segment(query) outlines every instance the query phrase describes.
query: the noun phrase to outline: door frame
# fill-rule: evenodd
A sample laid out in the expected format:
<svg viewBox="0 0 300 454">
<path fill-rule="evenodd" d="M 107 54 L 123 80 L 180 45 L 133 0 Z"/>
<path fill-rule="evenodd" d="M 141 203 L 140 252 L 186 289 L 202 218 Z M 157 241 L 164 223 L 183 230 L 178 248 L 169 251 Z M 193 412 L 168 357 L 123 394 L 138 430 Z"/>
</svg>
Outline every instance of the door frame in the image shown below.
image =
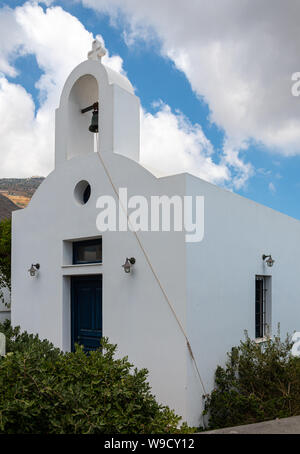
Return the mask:
<svg viewBox="0 0 300 454">
<path fill-rule="evenodd" d="M 99 279 L 101 282 L 101 318 L 102 324 L 101 329 L 103 333 L 103 278 L 102 274 L 85 274 L 83 275 L 71 275 L 70 278 L 70 312 L 71 334 L 71 340 L 70 351 L 74 353 L 75 337 L 75 326 L 74 301 L 75 297 L 74 286 L 76 279 L 84 280 Z"/>
</svg>

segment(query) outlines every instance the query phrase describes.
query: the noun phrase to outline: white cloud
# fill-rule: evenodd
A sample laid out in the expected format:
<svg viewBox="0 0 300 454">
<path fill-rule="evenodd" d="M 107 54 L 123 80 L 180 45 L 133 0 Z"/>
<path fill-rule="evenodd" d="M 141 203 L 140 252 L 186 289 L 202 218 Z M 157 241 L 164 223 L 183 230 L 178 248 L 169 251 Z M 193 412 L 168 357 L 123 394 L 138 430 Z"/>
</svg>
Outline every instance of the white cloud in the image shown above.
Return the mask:
<svg viewBox="0 0 300 454">
<path fill-rule="evenodd" d="M 269 187 L 269 191 L 273 194 L 275 194 L 276 190 L 276 187 L 274 183 L 271 182 L 273 181 L 271 181 L 268 186 Z"/>
<path fill-rule="evenodd" d="M 28 2 L 14 10 L 6 7 L 0 10 L 0 109 L 1 115 L 0 130 L 1 154 L 0 177 L 21 177 L 33 175 L 45 175 L 52 170 L 54 162 L 54 117 L 55 109 L 58 105 L 60 93 L 67 76 L 76 65 L 86 59 L 87 51 L 90 50 L 93 37 L 84 27 L 79 20 L 59 7 L 48 8 L 44 11 L 36 2 Z M 40 106 L 35 115 L 35 106 L 30 94 L 22 87 L 7 80 L 7 76 L 17 75 L 13 63 L 17 56 L 32 54 L 36 57 L 38 66 L 42 71 L 42 75 L 36 83 L 40 97 Z M 122 59 L 118 56 L 112 56 L 106 55 L 103 60 L 109 66 L 118 71 L 122 72 Z"/>
<path fill-rule="evenodd" d="M 253 167 L 250 163 L 246 163 L 242 160 L 240 156 L 240 152 L 247 149 L 247 144 L 240 141 L 236 142 L 232 138 L 231 140 L 227 138 L 224 142 L 223 149 L 223 154 L 222 163 L 230 167 L 234 171 L 234 175 L 233 179 L 232 184 L 235 189 L 239 189 L 246 185 L 247 180 L 255 173 Z"/>
<path fill-rule="evenodd" d="M 0 124 L 1 154 L 0 177 L 13 176 L 17 177 L 46 174 L 53 168 L 54 154 L 54 111 L 58 104 L 61 90 L 67 76 L 74 67 L 86 58 L 87 51 L 91 48 L 92 36 L 76 18 L 59 7 L 55 6 L 44 10 L 34 1 L 30 1 L 15 9 L 0 9 L 0 70 L 2 74 L 0 80 L 0 109 L 1 117 L 6 119 Z M 182 113 L 173 111 L 165 104 L 157 103 L 157 113 L 153 114 L 142 111 L 141 132 L 142 147 L 141 154 L 142 162 L 165 173 L 189 172 L 215 183 L 232 184 L 238 188 L 246 181 L 250 174 L 250 167 L 244 164 L 233 149 L 228 149 L 221 160 L 216 158 L 212 145 L 205 136 L 200 125 L 192 125 Z M 7 76 L 15 76 L 14 60 L 17 56 L 33 54 L 42 73 L 36 84 L 40 97 L 40 106 L 35 115 L 35 106 L 30 94 L 20 86 L 8 81 Z M 119 55 L 112 56 L 106 55 L 102 61 L 117 71 L 123 72 L 123 61 Z M 98 39 L 103 40 L 99 34 Z"/>
<path fill-rule="evenodd" d="M 270 182 L 268 186 L 269 189 L 272 194 L 275 194 L 276 190 L 276 188 L 273 182 Z"/>
<path fill-rule="evenodd" d="M 213 148 L 211 144 L 205 136 L 200 125 L 192 125 L 180 112 L 174 113 L 171 111 L 170 107 L 164 104 L 158 104 L 159 110 L 154 114 L 142 112 L 141 121 L 141 162 L 150 169 L 158 169 L 160 174 L 172 174 L 188 172 L 212 182 L 217 183 L 223 183 L 230 180 L 230 173 L 227 166 L 223 164 L 218 165 L 212 161 Z"/>
<path fill-rule="evenodd" d="M 44 160 L 49 158 L 49 134 L 45 134 L 45 129 L 40 117 L 34 118 L 34 103 L 30 95 L 19 85 L 9 83 L 4 77 L 0 77 L 0 114 L 1 160 L 0 171 L 2 176 L 27 176 L 33 174 L 41 174 L 46 166 L 49 168 L 50 163 Z"/>
<path fill-rule="evenodd" d="M 5 7 L 0 10 L 0 44 L 1 42 L 0 51 L 0 71 L 12 77 L 16 75 L 16 71 L 10 61 L 16 54 L 19 43 L 21 43 L 21 38 L 22 32 L 16 22 L 13 11 L 9 7 Z"/>
<path fill-rule="evenodd" d="M 243 146 L 251 139 L 285 155 L 300 154 L 300 100 L 291 96 L 291 74 L 300 70 L 300 51 L 299 30 L 300 0 L 291 0 L 287 3 L 280 0 L 218 0 L 214 1 L 200 0 L 190 0 L 186 2 L 179 0 L 110 0 L 81 0 L 84 5 L 110 14 L 116 21 L 121 16 L 127 23 L 126 32 L 126 42 L 131 44 L 137 39 L 148 39 L 154 29 L 161 43 L 162 53 L 170 57 L 186 75 L 196 93 L 204 97 L 211 111 L 210 120 L 223 128 L 229 140 Z"/>
</svg>

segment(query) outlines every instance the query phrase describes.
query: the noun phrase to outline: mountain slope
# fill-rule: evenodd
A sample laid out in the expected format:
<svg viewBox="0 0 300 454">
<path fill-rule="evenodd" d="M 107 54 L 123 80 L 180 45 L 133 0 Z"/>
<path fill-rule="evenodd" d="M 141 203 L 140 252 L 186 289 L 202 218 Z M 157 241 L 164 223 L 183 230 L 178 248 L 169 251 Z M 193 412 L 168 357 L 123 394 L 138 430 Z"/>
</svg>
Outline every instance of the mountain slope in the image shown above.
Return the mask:
<svg viewBox="0 0 300 454">
<path fill-rule="evenodd" d="M 0 192 L 8 192 L 9 195 L 18 195 L 27 197 L 31 198 L 35 191 L 44 179 L 43 177 L 33 177 L 29 178 L 4 178 L 0 179 Z"/>
<path fill-rule="evenodd" d="M 19 208 L 19 207 L 6 197 L 0 193 L 0 221 L 6 218 L 10 218 L 11 216 L 12 211 L 20 209 Z"/>
</svg>

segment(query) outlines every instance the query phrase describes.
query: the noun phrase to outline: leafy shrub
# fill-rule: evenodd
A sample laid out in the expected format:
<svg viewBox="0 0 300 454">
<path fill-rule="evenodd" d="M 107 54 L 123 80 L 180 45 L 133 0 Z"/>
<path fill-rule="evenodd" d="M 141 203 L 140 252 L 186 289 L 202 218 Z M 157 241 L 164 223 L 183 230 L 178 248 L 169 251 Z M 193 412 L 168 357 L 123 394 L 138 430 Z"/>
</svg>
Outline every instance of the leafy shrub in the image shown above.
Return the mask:
<svg viewBox="0 0 300 454">
<path fill-rule="evenodd" d="M 287 417 L 300 414 L 300 359 L 290 355 L 292 344 L 288 336 L 283 343 L 278 335 L 273 339 L 268 339 L 264 344 L 258 344 L 246 335 L 246 340 L 228 354 L 228 361 L 225 368 L 218 367 L 215 374 L 215 381 L 216 387 L 206 400 L 205 413 L 209 415 L 209 428 L 213 429 L 257 422 L 278 418 Z"/>
<path fill-rule="evenodd" d="M 7 322 L 1 325 L 0 329 L 7 337 L 7 355 L 0 360 L 0 433 L 36 433 L 76 434 L 89 433 L 93 434 L 102 433 L 179 433 L 178 424 L 180 419 L 171 409 L 159 405 L 150 391 L 150 387 L 147 381 L 147 370 L 133 369 L 127 358 L 115 359 L 116 345 L 111 345 L 104 339 L 101 348 L 86 355 L 79 346 L 74 353 L 62 353 L 47 341 L 41 341 L 38 337 L 20 332 L 19 328 L 12 328 Z M 181 427 L 180 432 L 189 430 L 185 424 Z"/>
<path fill-rule="evenodd" d="M 41 341 L 37 335 L 29 334 L 25 331 L 26 332 L 21 332 L 20 327 L 12 327 L 10 320 L 6 320 L 2 323 L 0 323 L 0 332 L 4 333 L 6 337 L 6 353 L 15 352 L 23 352 L 21 353 L 29 352 L 38 348 L 40 355 L 46 357 L 50 360 L 54 360 L 63 353 L 59 349 L 54 347 L 49 341 L 45 340 Z"/>
</svg>

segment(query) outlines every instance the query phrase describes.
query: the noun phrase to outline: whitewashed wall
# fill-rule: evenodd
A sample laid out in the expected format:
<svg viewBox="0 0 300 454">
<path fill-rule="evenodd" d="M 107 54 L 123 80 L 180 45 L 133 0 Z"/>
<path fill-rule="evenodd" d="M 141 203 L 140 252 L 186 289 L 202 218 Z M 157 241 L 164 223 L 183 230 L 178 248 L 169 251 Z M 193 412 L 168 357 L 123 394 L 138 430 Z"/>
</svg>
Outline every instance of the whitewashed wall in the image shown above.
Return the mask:
<svg viewBox="0 0 300 454">
<path fill-rule="evenodd" d="M 104 232 L 103 237 L 103 265 L 72 266 L 67 260 L 68 254 L 64 254 L 64 240 L 94 237 L 99 234 L 96 228 L 96 200 L 99 195 L 115 195 L 96 153 L 79 156 L 59 166 L 42 184 L 33 197 L 28 207 L 13 214 L 12 281 L 12 323 L 53 342 L 64 350 L 70 350 L 70 276 L 76 274 L 103 274 L 103 333 L 112 342 L 118 344 L 118 355 L 127 355 L 136 367 L 147 367 L 150 371 L 150 379 L 154 392 L 162 403 L 167 403 L 186 418 L 186 346 L 182 336 L 132 232 Z M 145 233 L 141 237 L 149 256 L 181 319 L 185 325 L 185 247 L 182 232 L 170 233 Z M 128 195 L 184 194 L 184 176 L 177 176 L 159 181 L 134 161 L 112 153 L 105 153 L 104 158 L 117 187 L 128 187 Z M 73 195 L 75 184 L 83 178 L 90 183 L 92 190 L 90 199 L 86 205 L 79 205 Z M 136 257 L 133 274 L 125 274 L 121 266 L 127 257 Z M 39 262 L 41 266 L 38 278 L 31 278 L 27 270 L 31 264 Z"/>
<path fill-rule="evenodd" d="M 224 364 L 227 352 L 242 339 L 245 328 L 254 337 L 254 295 L 256 274 L 272 274 L 272 327 L 280 321 L 282 333 L 300 330 L 300 287 L 298 258 L 300 250 L 298 242 L 300 230 L 299 222 L 189 175 L 184 174 L 157 179 L 137 163 L 139 154 L 139 132 L 138 99 L 134 96 L 132 87 L 126 79 L 96 62 L 87 61 L 76 67 L 67 80 L 56 115 L 56 168 L 39 187 L 27 208 L 13 213 L 12 272 L 12 323 L 51 341 L 64 350 L 70 350 L 70 275 L 103 274 L 103 333 L 112 342 L 118 344 L 118 356 L 127 355 L 135 366 L 149 368 L 152 388 L 160 402 L 174 408 L 188 423 L 196 425 L 201 422 L 202 400 L 203 392 L 187 349 L 185 340 L 132 232 L 103 232 L 103 265 L 71 265 L 70 240 L 87 239 L 99 235 L 96 226 L 96 201 L 99 195 L 115 195 L 97 154 L 93 152 L 91 136 L 86 133 L 88 121 L 82 117 L 80 110 L 97 95 L 100 101 L 100 140 L 98 145 L 116 188 L 128 188 L 128 195 L 143 195 L 148 198 L 153 195 L 200 195 L 205 197 L 205 231 L 203 242 L 186 244 L 184 232 L 145 232 L 139 234 L 151 262 L 189 337 L 207 393 L 212 389 L 214 372 L 218 364 Z M 91 197 L 86 205 L 80 205 L 74 196 L 74 188 L 81 179 L 91 184 Z M 133 273 L 126 275 L 121 266 L 127 257 L 136 257 Z M 264 268 L 261 257 L 263 253 L 271 253 L 275 260 L 274 268 Z M 30 278 L 28 269 L 32 263 L 41 263 L 38 278 Z"/>
<path fill-rule="evenodd" d="M 207 391 L 212 391 L 214 372 L 218 364 L 224 365 L 227 352 L 244 338 L 244 330 L 247 330 L 250 337 L 255 338 L 255 275 L 272 275 L 272 332 L 276 335 L 279 322 L 282 338 L 288 333 L 300 330 L 300 241 L 300 222 L 292 218 L 213 185 L 191 176 L 187 176 L 187 193 L 191 195 L 202 194 L 205 198 L 205 233 L 202 243 L 187 245 L 187 325 L 192 344 Z M 196 417 L 201 401 L 200 384 L 189 361 L 189 395 L 188 414 Z M 270 268 L 263 263 L 261 255 L 270 253 L 275 260 L 274 266 Z"/>
</svg>

